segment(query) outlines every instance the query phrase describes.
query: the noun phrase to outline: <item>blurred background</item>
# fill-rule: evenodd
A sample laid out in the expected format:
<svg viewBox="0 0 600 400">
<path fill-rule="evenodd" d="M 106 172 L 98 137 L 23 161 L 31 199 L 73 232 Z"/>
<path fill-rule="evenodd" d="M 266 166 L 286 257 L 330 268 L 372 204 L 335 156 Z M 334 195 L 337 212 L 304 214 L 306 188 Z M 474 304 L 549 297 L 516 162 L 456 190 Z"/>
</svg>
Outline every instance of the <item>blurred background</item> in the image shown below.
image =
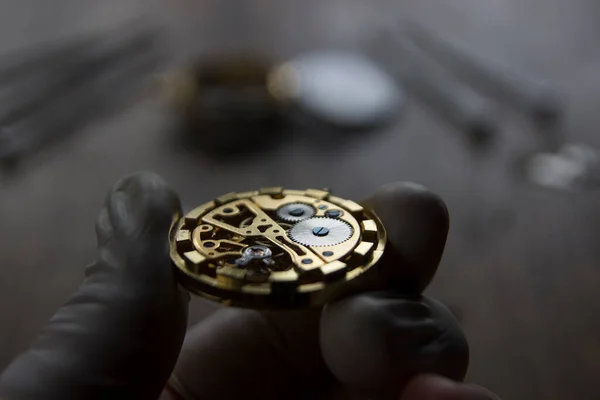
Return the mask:
<svg viewBox="0 0 600 400">
<path fill-rule="evenodd" d="M 399 0 L 235 0 L 0 0 L 0 327 L 0 368 L 4 367 L 33 340 L 43 324 L 78 286 L 95 250 L 94 223 L 107 189 L 120 177 L 144 168 L 163 175 L 178 191 L 186 210 L 224 193 L 270 186 L 329 188 L 340 196 L 359 200 L 389 181 L 408 180 L 426 185 L 445 199 L 451 214 L 451 231 L 438 277 L 426 293 L 446 303 L 461 321 L 473 349 L 468 379 L 488 387 L 507 400 L 596 398 L 600 373 L 600 247 L 595 246 L 600 230 L 597 154 L 600 94 L 599 2 L 592 0 Z M 202 317 L 201 300 L 193 299 L 191 324 Z"/>
</svg>

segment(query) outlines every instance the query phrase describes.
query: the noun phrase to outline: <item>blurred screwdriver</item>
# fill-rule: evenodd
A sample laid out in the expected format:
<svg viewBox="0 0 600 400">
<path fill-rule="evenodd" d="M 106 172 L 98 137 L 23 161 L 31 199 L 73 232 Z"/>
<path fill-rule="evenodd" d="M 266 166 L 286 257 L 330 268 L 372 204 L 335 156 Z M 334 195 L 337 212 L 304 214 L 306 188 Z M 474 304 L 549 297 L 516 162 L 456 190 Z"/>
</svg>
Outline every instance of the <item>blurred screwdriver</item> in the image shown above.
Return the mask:
<svg viewBox="0 0 600 400">
<path fill-rule="evenodd" d="M 12 84 L 21 79 L 27 79 L 28 74 L 35 72 L 42 74 L 58 67 L 63 64 L 65 60 L 92 46 L 102 39 L 105 34 L 97 33 L 77 38 L 77 39 L 54 41 L 51 43 L 44 43 L 22 50 L 5 55 L 0 58 L 0 85 L 5 85 Z"/>
<path fill-rule="evenodd" d="M 477 56 L 458 46 L 443 39 L 429 30 L 414 22 L 402 23 L 402 29 L 420 48 L 458 76 L 468 82 L 479 90 L 503 101 L 521 111 L 527 112 L 535 118 L 545 121 L 552 121 L 558 119 L 562 110 L 561 97 L 555 87 L 547 81 L 530 77 L 496 64 Z"/>
<path fill-rule="evenodd" d="M 47 106 L 40 109 L 35 113 L 9 127 L 0 128 L 0 162 L 6 169 L 13 169 L 23 157 L 36 151 L 48 144 L 60 140 L 94 120 L 116 111 L 121 107 L 127 105 L 127 101 L 137 99 L 132 96 L 138 93 L 134 90 L 137 85 L 142 86 L 146 81 L 142 78 L 154 69 L 158 59 L 150 54 L 131 58 L 126 65 L 100 75 L 57 95 Z"/>
<path fill-rule="evenodd" d="M 77 57 L 102 42 L 117 42 L 124 37 L 131 36 L 133 27 L 139 32 L 144 23 L 136 20 L 114 27 L 104 29 L 100 31 L 80 33 L 75 38 L 59 39 L 30 46 L 24 49 L 11 52 L 0 56 L 0 87 L 12 86 L 29 82 L 32 77 L 40 77 L 54 74 L 58 70 L 62 69 L 67 61 Z"/>
<path fill-rule="evenodd" d="M 70 133 L 85 123 L 107 111 L 114 110 L 119 104 L 116 99 L 122 94 L 127 94 L 136 81 L 153 71 L 159 62 L 159 55 L 155 52 L 149 51 L 154 41 L 154 36 L 149 32 L 142 32 L 124 41 L 116 42 L 108 40 L 105 45 L 90 49 L 73 62 L 78 68 L 71 69 L 67 74 L 63 75 L 51 86 L 53 90 L 46 89 L 34 97 L 22 103 L 21 115 L 12 114 L 13 119 L 7 119 L 0 129 L 0 161 L 4 164 L 12 165 L 27 153 L 35 150 Z"/>
<path fill-rule="evenodd" d="M 468 141 L 473 145 L 479 148 L 485 148 L 490 146 L 499 127 L 494 110 L 490 101 L 459 81 L 456 77 L 426 53 L 408 36 L 402 30 L 393 28 L 386 31 L 376 39 L 375 51 L 379 53 L 375 58 L 381 58 L 382 54 L 388 55 L 384 63 L 390 66 L 391 73 L 400 79 L 411 92 L 435 113 L 466 134 Z"/>
<path fill-rule="evenodd" d="M 66 90 L 100 71 L 105 68 L 109 68 L 123 57 L 127 57 L 136 52 L 150 51 L 156 39 L 155 32 L 149 31 L 143 31 L 130 34 L 117 40 L 113 37 L 108 37 L 76 54 L 71 54 L 70 58 L 64 61 L 62 68 L 53 75 L 42 77 L 43 81 L 36 80 L 37 85 L 28 85 L 24 88 L 17 88 L 16 93 L 7 93 L 0 103 L 0 125 L 10 125 L 25 117 L 36 109 L 43 106 L 62 90 Z"/>
</svg>

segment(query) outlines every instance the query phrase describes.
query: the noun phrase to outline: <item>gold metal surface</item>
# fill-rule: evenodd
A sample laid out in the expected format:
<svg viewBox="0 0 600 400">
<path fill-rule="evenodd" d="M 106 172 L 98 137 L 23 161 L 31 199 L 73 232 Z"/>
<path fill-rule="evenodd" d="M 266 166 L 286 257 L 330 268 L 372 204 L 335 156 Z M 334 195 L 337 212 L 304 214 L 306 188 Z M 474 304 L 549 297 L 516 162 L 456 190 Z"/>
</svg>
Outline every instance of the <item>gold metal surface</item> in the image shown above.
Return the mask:
<svg viewBox="0 0 600 400">
<path fill-rule="evenodd" d="M 375 214 L 352 201 L 333 196 L 323 190 L 288 190 L 276 187 L 241 193 L 229 193 L 194 209 L 176 223 L 170 233 L 170 253 L 182 284 L 193 293 L 228 305 L 255 308 L 293 308 L 323 305 L 338 295 L 350 281 L 357 280 L 375 265 L 383 253 L 386 241 L 385 229 Z M 308 205 L 316 210 L 312 218 L 335 218 L 352 227 L 352 235 L 340 243 L 328 245 L 306 246 L 294 241 L 287 233 L 294 224 L 280 220 L 276 211 L 286 205 L 299 203 Z M 308 230 L 316 236 L 321 233 Z"/>
</svg>

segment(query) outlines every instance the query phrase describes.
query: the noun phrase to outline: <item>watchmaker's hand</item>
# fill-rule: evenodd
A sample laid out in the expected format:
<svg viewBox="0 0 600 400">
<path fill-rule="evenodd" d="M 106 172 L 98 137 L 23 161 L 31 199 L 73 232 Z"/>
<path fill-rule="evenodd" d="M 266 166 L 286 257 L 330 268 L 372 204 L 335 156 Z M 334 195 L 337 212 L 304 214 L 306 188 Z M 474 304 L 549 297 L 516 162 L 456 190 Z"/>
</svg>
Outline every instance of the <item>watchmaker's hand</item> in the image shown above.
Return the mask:
<svg viewBox="0 0 600 400">
<path fill-rule="evenodd" d="M 329 306 L 322 312 L 259 313 L 251 310 L 221 309 L 190 332 L 173 377 L 173 390 L 164 391 L 165 398 L 183 396 L 200 400 L 254 398 L 263 400 L 300 397 L 340 399 L 357 398 L 365 393 L 381 398 L 397 398 L 401 395 L 404 400 L 492 399 L 481 390 L 429 375 L 415 375 L 431 372 L 458 380 L 463 377 L 467 364 L 467 347 L 463 336 L 447 310 L 439 304 L 418 295 L 433 276 L 443 249 L 448 224 L 446 211 L 440 200 L 416 186 L 398 184 L 386 187 L 370 200 L 388 228 L 390 241 L 385 255 L 382 280 L 374 292 L 345 299 Z M 122 398 L 152 399 L 158 396 L 175 364 L 184 335 L 188 297 L 175 282 L 168 253 L 167 230 L 180 209 L 177 197 L 160 178 L 151 174 L 140 174 L 121 180 L 110 193 L 98 222 L 98 260 L 86 270 L 86 279 L 76 294 L 51 320 L 33 346 L 10 366 L 0 378 L 0 399 Z"/>
<path fill-rule="evenodd" d="M 168 388 L 164 394 L 165 399 L 209 400 L 226 399 L 367 399 L 446 400 L 495 399 L 493 395 L 482 389 L 454 382 L 463 380 L 468 364 L 468 347 L 465 337 L 449 311 L 441 304 L 425 297 L 421 293 L 434 276 L 444 248 L 449 224 L 447 211 L 441 199 L 416 184 L 398 183 L 385 186 L 365 202 L 377 211 L 387 229 L 389 242 L 382 260 L 380 280 L 365 288 L 368 292 L 330 304 L 323 310 L 307 310 L 295 312 L 262 312 L 229 308 L 219 310 L 188 332 L 181 354 Z"/>
<path fill-rule="evenodd" d="M 177 196 L 160 177 L 147 172 L 123 179 L 109 193 L 97 223 L 98 252 L 96 261 L 85 270 L 86 278 L 76 293 L 51 319 L 31 348 L 13 362 L 0 378 L 0 398 L 8 400 L 29 399 L 157 399 L 176 361 L 186 329 L 188 294 L 181 289 L 175 281 L 168 252 L 168 231 L 173 220 L 181 211 Z"/>
</svg>

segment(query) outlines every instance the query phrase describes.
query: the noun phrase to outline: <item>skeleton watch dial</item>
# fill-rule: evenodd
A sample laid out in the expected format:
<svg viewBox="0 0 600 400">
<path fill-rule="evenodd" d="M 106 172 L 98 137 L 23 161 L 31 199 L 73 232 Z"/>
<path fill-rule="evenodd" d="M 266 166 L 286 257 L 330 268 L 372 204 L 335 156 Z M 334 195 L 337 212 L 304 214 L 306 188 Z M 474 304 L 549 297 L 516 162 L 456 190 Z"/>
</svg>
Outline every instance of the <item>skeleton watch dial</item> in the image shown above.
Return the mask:
<svg viewBox="0 0 600 400">
<path fill-rule="evenodd" d="M 180 282 L 191 292 L 228 305 L 255 308 L 293 308 L 323 305 L 336 296 L 352 281 L 357 280 L 373 267 L 383 254 L 386 238 L 384 227 L 373 212 L 352 201 L 333 196 L 328 191 L 314 190 L 286 190 L 282 188 L 268 188 L 250 192 L 227 194 L 194 209 L 178 221 L 173 227 L 170 234 L 171 257 L 176 267 Z"/>
</svg>

